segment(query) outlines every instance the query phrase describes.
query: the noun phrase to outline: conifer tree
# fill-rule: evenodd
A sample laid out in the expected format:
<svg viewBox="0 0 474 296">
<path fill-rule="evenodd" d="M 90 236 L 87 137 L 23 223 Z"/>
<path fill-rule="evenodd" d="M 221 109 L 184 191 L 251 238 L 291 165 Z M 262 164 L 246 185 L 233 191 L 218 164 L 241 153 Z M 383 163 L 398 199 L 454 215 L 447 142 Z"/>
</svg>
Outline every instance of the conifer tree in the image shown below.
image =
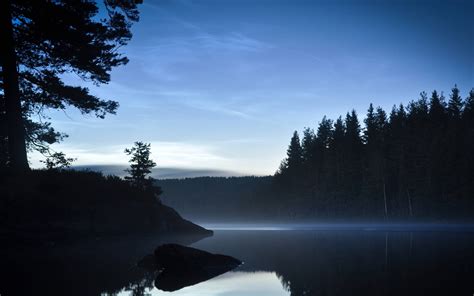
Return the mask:
<svg viewBox="0 0 474 296">
<path fill-rule="evenodd" d="M 333 130 L 332 131 L 333 121 L 324 116 L 319 125 L 317 130 L 316 139 L 317 148 L 323 150 L 329 148 L 329 146 L 332 140 L 332 136 Z"/>
<path fill-rule="evenodd" d="M 303 131 L 303 137 L 301 147 L 302 145 L 302 157 L 304 165 L 309 168 L 315 156 L 314 154 L 315 136 L 313 129 L 309 128 L 305 128 Z"/>
<path fill-rule="evenodd" d="M 138 187 L 144 187 L 148 185 L 147 176 L 151 173 L 151 169 L 157 165 L 150 157 L 151 151 L 151 144 L 137 141 L 132 148 L 127 148 L 124 152 L 131 157 L 129 161 L 130 163 L 130 169 L 125 170 L 131 175 L 124 178 L 129 181 L 134 185 Z"/>
<path fill-rule="evenodd" d="M 341 116 L 339 116 L 334 123 L 333 134 L 332 140 L 330 144 L 331 158 L 334 162 L 333 169 L 333 175 L 335 179 L 333 181 L 334 186 L 339 186 L 342 181 L 343 176 L 342 171 L 344 164 L 344 149 L 345 125 L 343 120 Z"/>
<path fill-rule="evenodd" d="M 456 119 L 460 117 L 462 110 L 463 106 L 463 102 L 461 96 L 460 97 L 460 92 L 456 84 L 455 86 L 452 90 L 448 104 L 448 112 L 451 117 L 456 118 Z"/>
<path fill-rule="evenodd" d="M 287 151 L 287 162 L 288 168 L 290 171 L 297 172 L 301 169 L 303 157 L 302 148 L 300 143 L 300 139 L 297 131 L 294 131 L 293 135 L 291 139 L 290 144 Z"/>
<path fill-rule="evenodd" d="M 469 93 L 469 95 L 466 99 L 464 104 L 463 117 L 463 118 L 472 120 L 474 117 L 474 89 L 471 89 Z"/>
<path fill-rule="evenodd" d="M 64 84 L 63 77 L 64 73 L 74 73 L 82 79 L 97 85 L 110 82 L 110 72 L 114 67 L 126 64 L 129 60 L 119 52 L 118 48 L 128 43 L 132 35 L 130 29 L 132 23 L 139 20 L 137 6 L 142 0 L 117 1 L 113 0 L 104 0 L 105 13 L 99 18 L 99 4 L 93 1 L 69 1 L 61 0 L 55 1 L 39 0 L 35 1 L 3 0 L 0 3 L 0 51 L 2 68 L 0 90 L 4 116 L 8 146 L 8 165 L 14 171 L 22 172 L 28 169 L 27 148 L 36 149 L 44 153 L 48 145 L 60 140 L 62 135 L 53 129 L 42 112 L 46 109 L 64 109 L 69 106 L 75 107 L 85 114 L 92 113 L 101 118 L 116 111 L 118 102 L 102 99 L 90 94 L 88 88 Z M 32 122 L 32 114 L 43 118 L 40 122 Z"/>
<path fill-rule="evenodd" d="M 364 120 L 365 125 L 364 134 L 364 140 L 365 144 L 369 144 L 373 139 L 375 135 L 375 124 L 376 126 L 375 119 L 375 115 L 373 105 L 374 104 L 370 103 L 367 113 L 366 117 Z"/>
<path fill-rule="evenodd" d="M 347 113 L 345 122 L 346 128 L 346 138 L 349 144 L 350 145 L 354 147 L 356 149 L 358 149 L 362 143 L 361 138 L 361 129 L 359 121 L 355 110 L 352 110 L 351 113 Z"/>
<path fill-rule="evenodd" d="M 434 90 L 431 97 L 430 102 L 429 113 L 432 120 L 435 121 L 439 122 L 443 120 L 446 112 L 446 104 L 444 100 L 444 96 L 443 95 L 439 96 L 436 90 Z"/>
<path fill-rule="evenodd" d="M 300 207 L 322 208 L 326 214 L 337 213 L 344 213 L 345 217 L 364 213 L 371 217 L 390 219 L 392 218 L 417 216 L 426 218 L 438 215 L 467 214 L 474 209 L 474 175 L 472 171 L 474 164 L 474 88 L 464 102 L 460 100 L 459 91 L 455 86 L 448 107 L 443 96 L 433 91 L 429 100 L 426 93 L 422 92 L 419 99 L 409 103 L 407 109 L 401 104 L 393 107 L 388 118 L 386 112 L 380 107 L 374 108 L 372 104 L 368 108 L 363 135 L 361 139 L 361 126 L 354 110 L 347 114 L 344 121 L 340 116 L 334 123 L 325 116 L 319 124 L 315 136 L 311 129 L 306 127 L 302 151 L 314 140 L 313 161 L 309 170 L 287 171 L 287 180 L 293 180 L 284 187 L 300 196 L 306 195 L 313 197 L 307 201 L 302 198 Z M 299 138 L 294 134 L 287 155 L 299 155 Z M 300 190 L 300 179 L 310 180 L 309 186 L 303 186 L 304 190 Z M 289 156 L 283 163 L 288 168 Z M 446 207 L 447 200 L 452 207 Z"/>
<path fill-rule="evenodd" d="M 342 148 L 344 139 L 344 136 L 346 132 L 346 130 L 344 122 L 341 117 L 340 115 L 334 123 L 333 134 L 332 141 L 330 145 L 331 147 L 335 149 Z"/>
</svg>

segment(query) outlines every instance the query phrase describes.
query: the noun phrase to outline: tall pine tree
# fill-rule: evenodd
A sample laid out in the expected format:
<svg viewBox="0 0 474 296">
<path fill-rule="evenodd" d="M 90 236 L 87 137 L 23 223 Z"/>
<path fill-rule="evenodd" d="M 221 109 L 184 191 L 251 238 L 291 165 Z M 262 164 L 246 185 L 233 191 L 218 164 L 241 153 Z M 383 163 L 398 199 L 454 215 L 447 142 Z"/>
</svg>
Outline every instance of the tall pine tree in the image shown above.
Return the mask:
<svg viewBox="0 0 474 296">
<path fill-rule="evenodd" d="M 448 112 L 450 116 L 457 119 L 460 118 L 463 106 L 463 102 L 460 94 L 460 90 L 458 89 L 457 85 L 455 85 L 450 96 L 450 99 L 448 103 Z"/>
<path fill-rule="evenodd" d="M 126 64 L 129 60 L 119 52 L 118 48 L 128 43 L 132 35 L 130 29 L 132 23 L 138 20 L 137 4 L 142 0 L 131 0 L 125 1 L 105 0 L 103 5 L 105 12 L 99 16 L 99 5 L 94 1 L 70 1 L 60 0 L 56 1 L 40 0 L 34 1 L 2 0 L 0 6 L 0 41 L 1 64 L 2 68 L 0 90 L 1 98 L 4 102 L 4 115 L 8 145 L 8 164 L 13 171 L 23 171 L 28 170 L 27 147 L 37 149 L 41 152 L 48 152 L 48 144 L 58 141 L 62 138 L 49 124 L 42 111 L 49 108 L 56 109 L 64 109 L 68 106 L 72 106 L 84 113 L 93 113 L 102 119 L 107 113 L 114 113 L 118 106 L 117 102 L 102 99 L 90 94 L 87 88 L 65 84 L 62 78 L 65 73 L 73 73 L 85 80 L 97 85 L 110 82 L 110 72 L 114 67 Z M 32 122 L 32 115 L 38 115 L 42 120 L 38 122 Z"/>
</svg>

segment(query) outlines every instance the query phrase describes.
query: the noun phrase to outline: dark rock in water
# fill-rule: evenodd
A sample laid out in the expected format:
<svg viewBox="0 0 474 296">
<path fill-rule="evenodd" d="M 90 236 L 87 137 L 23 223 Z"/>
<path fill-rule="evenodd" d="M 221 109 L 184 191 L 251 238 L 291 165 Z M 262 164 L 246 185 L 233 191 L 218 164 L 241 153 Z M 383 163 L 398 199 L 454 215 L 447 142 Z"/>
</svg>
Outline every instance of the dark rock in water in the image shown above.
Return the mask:
<svg viewBox="0 0 474 296">
<path fill-rule="evenodd" d="M 156 270 L 159 268 L 156 261 L 155 256 L 152 254 L 148 254 L 137 263 L 137 266 L 144 269 L 149 270 L 151 271 Z"/>
<path fill-rule="evenodd" d="M 242 262 L 230 256 L 215 254 L 196 249 L 175 244 L 166 244 L 159 247 L 155 250 L 154 255 L 148 255 L 141 260 L 138 265 L 148 269 L 157 269 L 161 271 L 155 280 L 155 286 L 159 289 L 165 291 L 175 291 L 187 286 L 193 285 L 207 280 L 231 270 L 242 264 Z"/>
<path fill-rule="evenodd" d="M 218 268 L 222 266 L 231 266 L 235 267 L 241 264 L 242 262 L 230 256 L 215 254 L 193 248 L 175 244 L 165 244 L 160 246 L 155 250 L 154 255 L 157 263 L 160 266 L 167 269 L 177 269 L 181 270 L 188 269 L 192 269 L 197 267 L 210 269 L 214 268 Z"/>
</svg>

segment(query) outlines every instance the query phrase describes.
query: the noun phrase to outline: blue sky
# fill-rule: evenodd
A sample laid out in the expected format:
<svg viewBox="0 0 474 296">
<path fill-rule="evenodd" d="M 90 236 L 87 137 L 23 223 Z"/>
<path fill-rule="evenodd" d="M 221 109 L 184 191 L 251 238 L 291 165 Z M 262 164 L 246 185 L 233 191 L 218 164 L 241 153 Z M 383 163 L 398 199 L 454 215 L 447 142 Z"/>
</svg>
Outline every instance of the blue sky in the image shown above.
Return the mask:
<svg viewBox="0 0 474 296">
<path fill-rule="evenodd" d="M 106 99 L 116 100 L 121 104 L 117 115 L 111 115 L 102 120 L 79 114 L 76 110 L 51 111 L 53 126 L 71 136 L 52 148 L 77 158 L 77 165 L 106 164 L 127 164 L 127 157 L 122 150 L 138 140 L 152 143 L 152 155 L 159 167 L 226 170 L 242 174 L 273 174 L 284 156 L 292 132 L 307 126 L 315 127 L 324 115 L 334 118 L 354 108 L 362 119 L 370 101 L 389 110 L 393 104 L 404 103 L 417 98 L 421 91 L 443 90 L 447 96 L 456 82 L 464 95 L 474 86 L 474 26 L 472 20 L 474 5 L 472 1 L 274 1 L 267 0 L 215 1 L 154 1 L 148 0 L 141 7 L 141 21 L 133 26 L 134 38 L 123 51 L 130 59 L 129 65 L 113 70 L 110 84 L 98 87 L 90 86 L 92 92 Z M 72 76 L 65 79 L 72 84 L 85 84 Z M 38 155 L 31 155 L 32 166 L 38 166 Z"/>
</svg>

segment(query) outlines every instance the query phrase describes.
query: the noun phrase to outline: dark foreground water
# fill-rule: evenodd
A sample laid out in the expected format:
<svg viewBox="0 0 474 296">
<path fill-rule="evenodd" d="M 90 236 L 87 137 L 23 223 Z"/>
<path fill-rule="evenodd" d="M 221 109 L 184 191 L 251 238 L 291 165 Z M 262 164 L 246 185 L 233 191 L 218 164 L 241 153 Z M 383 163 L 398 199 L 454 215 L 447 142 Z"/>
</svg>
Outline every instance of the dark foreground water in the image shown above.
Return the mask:
<svg viewBox="0 0 474 296">
<path fill-rule="evenodd" d="M 32 255 L 30 251 L 12 250 L 2 256 L 0 295 L 220 295 L 230 296 L 245 295 L 456 295 L 474 295 L 474 233 L 452 229 L 431 231 L 424 229 L 387 231 L 373 228 L 353 229 L 323 229 L 311 227 L 298 228 L 272 227 L 241 227 L 233 228 L 218 226 L 214 236 L 197 241 L 190 239 L 169 239 L 204 250 L 233 256 L 245 262 L 242 266 L 212 279 L 172 292 L 160 291 L 153 286 L 154 274 L 147 273 L 135 266 L 136 261 L 153 250 L 155 246 L 164 241 L 148 238 L 132 238 L 93 242 L 78 245 L 44 249 L 40 249 Z"/>
</svg>

